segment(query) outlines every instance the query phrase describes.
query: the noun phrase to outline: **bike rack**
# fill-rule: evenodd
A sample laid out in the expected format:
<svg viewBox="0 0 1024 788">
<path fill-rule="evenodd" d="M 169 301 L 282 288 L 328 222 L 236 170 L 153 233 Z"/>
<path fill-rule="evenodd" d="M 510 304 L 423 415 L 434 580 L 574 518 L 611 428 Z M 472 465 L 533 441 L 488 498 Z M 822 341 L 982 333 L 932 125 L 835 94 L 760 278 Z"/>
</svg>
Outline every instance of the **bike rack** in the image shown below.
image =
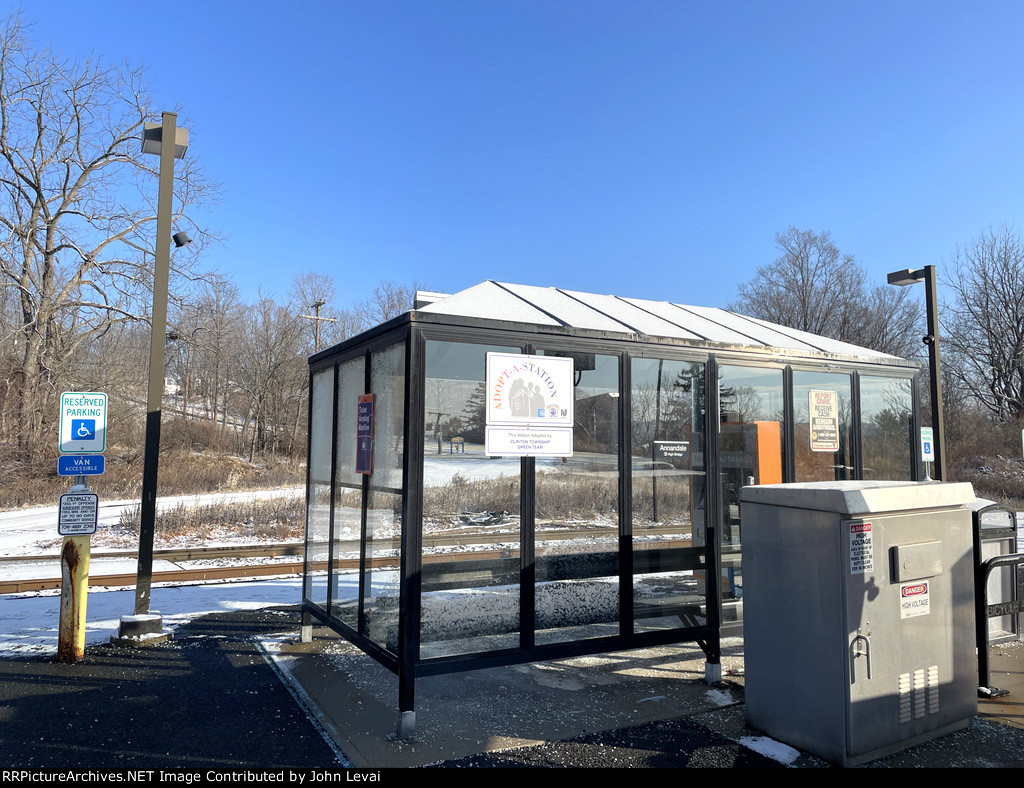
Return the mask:
<svg viewBox="0 0 1024 788">
<path fill-rule="evenodd" d="M 981 562 L 981 518 L 986 512 L 1001 511 L 1009 514 L 1013 523 L 1013 530 L 1016 534 L 1016 513 L 1000 505 L 990 505 L 974 512 L 975 576 L 975 610 L 979 681 L 978 693 L 981 698 L 994 698 L 1008 695 L 1009 691 L 990 686 L 988 618 L 1018 614 L 1024 611 L 1024 572 L 1017 567 L 1024 562 L 1024 553 L 1014 553 L 996 556 Z M 1002 567 L 1014 567 L 1013 595 L 1009 601 L 992 604 L 988 604 L 988 581 L 992 571 Z"/>
</svg>

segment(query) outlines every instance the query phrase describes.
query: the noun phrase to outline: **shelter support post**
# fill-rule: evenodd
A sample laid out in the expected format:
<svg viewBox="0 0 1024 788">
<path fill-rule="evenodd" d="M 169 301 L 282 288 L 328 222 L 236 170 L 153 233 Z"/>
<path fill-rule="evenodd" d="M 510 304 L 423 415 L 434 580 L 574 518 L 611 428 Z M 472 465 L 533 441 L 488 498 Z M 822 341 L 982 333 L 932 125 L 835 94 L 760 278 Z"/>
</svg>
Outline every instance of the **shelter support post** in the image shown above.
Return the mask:
<svg viewBox="0 0 1024 788">
<path fill-rule="evenodd" d="M 424 409 L 425 339 L 416 331 L 411 331 L 406 341 L 405 364 L 406 395 L 403 423 L 405 452 L 404 456 L 403 513 L 401 532 L 399 635 L 398 639 L 399 719 L 397 738 L 404 741 L 415 740 L 415 689 L 416 663 L 420 648 L 422 527 L 422 513 Z"/>
<path fill-rule="evenodd" d="M 415 737 L 415 667 L 411 659 L 400 659 L 398 673 L 399 689 L 399 719 L 395 737 L 399 741 L 413 741 Z"/>
<path fill-rule="evenodd" d="M 705 368 L 705 466 L 707 474 L 708 500 L 705 516 L 707 554 L 706 558 L 708 579 L 706 604 L 708 625 L 710 635 L 706 642 L 701 644 L 706 656 L 705 680 L 713 685 L 722 681 L 721 651 L 721 631 L 722 619 L 721 596 L 721 549 L 719 524 L 722 516 L 722 487 L 719 474 L 719 453 L 720 415 L 718 382 L 719 376 L 717 359 L 711 354 Z"/>
</svg>

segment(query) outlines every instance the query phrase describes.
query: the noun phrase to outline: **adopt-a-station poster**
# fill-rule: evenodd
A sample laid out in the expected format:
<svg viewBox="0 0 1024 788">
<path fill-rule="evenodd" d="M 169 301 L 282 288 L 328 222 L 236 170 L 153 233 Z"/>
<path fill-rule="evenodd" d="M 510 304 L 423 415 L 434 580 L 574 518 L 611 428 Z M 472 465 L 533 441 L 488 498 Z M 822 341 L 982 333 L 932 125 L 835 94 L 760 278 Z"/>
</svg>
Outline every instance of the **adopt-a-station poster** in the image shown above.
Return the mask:
<svg viewBox="0 0 1024 788">
<path fill-rule="evenodd" d="M 487 456 L 569 457 L 573 452 L 574 361 L 568 357 L 486 353 L 486 429 L 485 452 Z"/>
</svg>

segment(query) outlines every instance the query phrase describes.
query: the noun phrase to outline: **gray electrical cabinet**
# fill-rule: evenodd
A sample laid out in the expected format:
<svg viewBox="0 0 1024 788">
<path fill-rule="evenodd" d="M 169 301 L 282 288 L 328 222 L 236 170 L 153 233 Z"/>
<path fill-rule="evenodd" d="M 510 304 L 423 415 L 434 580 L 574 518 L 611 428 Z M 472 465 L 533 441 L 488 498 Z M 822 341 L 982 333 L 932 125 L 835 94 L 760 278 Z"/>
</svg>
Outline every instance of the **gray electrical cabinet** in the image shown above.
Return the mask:
<svg viewBox="0 0 1024 788">
<path fill-rule="evenodd" d="M 748 725 L 776 739 L 844 766 L 856 765 L 968 726 L 977 709 L 977 657 L 975 641 L 972 518 L 973 489 L 970 484 L 853 481 L 747 486 L 740 493 L 743 528 L 745 629 L 744 636 L 746 718 Z"/>
</svg>

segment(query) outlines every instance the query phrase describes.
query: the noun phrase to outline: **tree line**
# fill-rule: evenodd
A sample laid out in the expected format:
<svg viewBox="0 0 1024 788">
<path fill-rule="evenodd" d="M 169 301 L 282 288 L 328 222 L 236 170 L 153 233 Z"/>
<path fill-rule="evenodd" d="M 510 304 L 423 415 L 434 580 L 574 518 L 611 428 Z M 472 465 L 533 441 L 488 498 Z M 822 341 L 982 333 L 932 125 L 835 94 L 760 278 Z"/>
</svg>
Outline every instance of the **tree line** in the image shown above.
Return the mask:
<svg viewBox="0 0 1024 788">
<path fill-rule="evenodd" d="M 103 390 L 122 403 L 126 420 L 141 406 L 147 373 L 158 158 L 141 155 L 139 141 L 143 122 L 157 120 L 141 69 L 106 65 L 98 59 L 69 60 L 30 44 L 20 14 L 15 13 L 0 25 L 0 459 L 34 464 L 51 452 L 57 399 L 63 390 Z M 219 187 L 192 154 L 175 167 L 174 227 L 187 230 L 195 242 L 173 252 L 166 377 L 171 381 L 172 403 L 186 418 L 206 420 L 231 437 L 233 450 L 251 458 L 267 452 L 303 453 L 308 355 L 410 308 L 416 286 L 384 282 L 348 310 L 337 307 L 333 280 L 321 273 L 300 273 L 285 296 L 277 298 L 262 293 L 247 303 L 234 282 L 202 270 L 203 250 L 218 237 L 197 220 L 201 209 L 216 203 Z M 956 250 L 940 270 L 946 407 L 1000 424 L 1019 424 L 1024 415 L 1024 240 L 1010 228 L 986 231 Z M 733 311 L 907 358 L 923 359 L 921 288 L 900 288 L 872 282 L 860 261 L 837 246 L 830 233 L 789 228 L 775 236 L 778 255 L 738 286 Z"/>
<path fill-rule="evenodd" d="M 137 420 L 146 388 L 159 158 L 140 153 L 143 123 L 159 119 L 140 68 L 107 65 L 97 58 L 72 60 L 32 46 L 20 12 L 0 23 L 0 458 L 7 464 L 36 464 L 53 453 L 57 397 L 64 390 L 97 390 L 112 395 L 112 415 Z M 343 310 L 336 307 L 333 280 L 321 274 L 301 273 L 283 299 L 262 293 L 247 303 L 234 283 L 202 269 L 203 251 L 218 237 L 195 218 L 218 199 L 219 186 L 203 170 L 199 157 L 188 155 L 175 166 L 173 225 L 191 235 L 192 244 L 172 251 L 166 377 L 172 397 L 167 404 L 187 417 L 214 422 L 238 454 L 303 451 L 308 354 L 411 307 L 414 287 L 383 282 L 363 301 Z"/>
<path fill-rule="evenodd" d="M 1020 457 L 1020 430 L 1024 425 L 1024 239 L 1012 227 L 988 228 L 953 251 L 949 260 L 938 265 L 940 342 L 943 370 L 943 395 L 948 444 L 962 461 L 987 450 Z M 830 233 L 790 228 L 776 235 L 777 258 L 757 269 L 749 281 L 741 284 L 730 308 L 744 314 L 906 358 L 925 360 L 925 317 L 921 302 L 924 288 L 871 285 L 863 266 L 851 254 L 840 251 Z"/>
</svg>

